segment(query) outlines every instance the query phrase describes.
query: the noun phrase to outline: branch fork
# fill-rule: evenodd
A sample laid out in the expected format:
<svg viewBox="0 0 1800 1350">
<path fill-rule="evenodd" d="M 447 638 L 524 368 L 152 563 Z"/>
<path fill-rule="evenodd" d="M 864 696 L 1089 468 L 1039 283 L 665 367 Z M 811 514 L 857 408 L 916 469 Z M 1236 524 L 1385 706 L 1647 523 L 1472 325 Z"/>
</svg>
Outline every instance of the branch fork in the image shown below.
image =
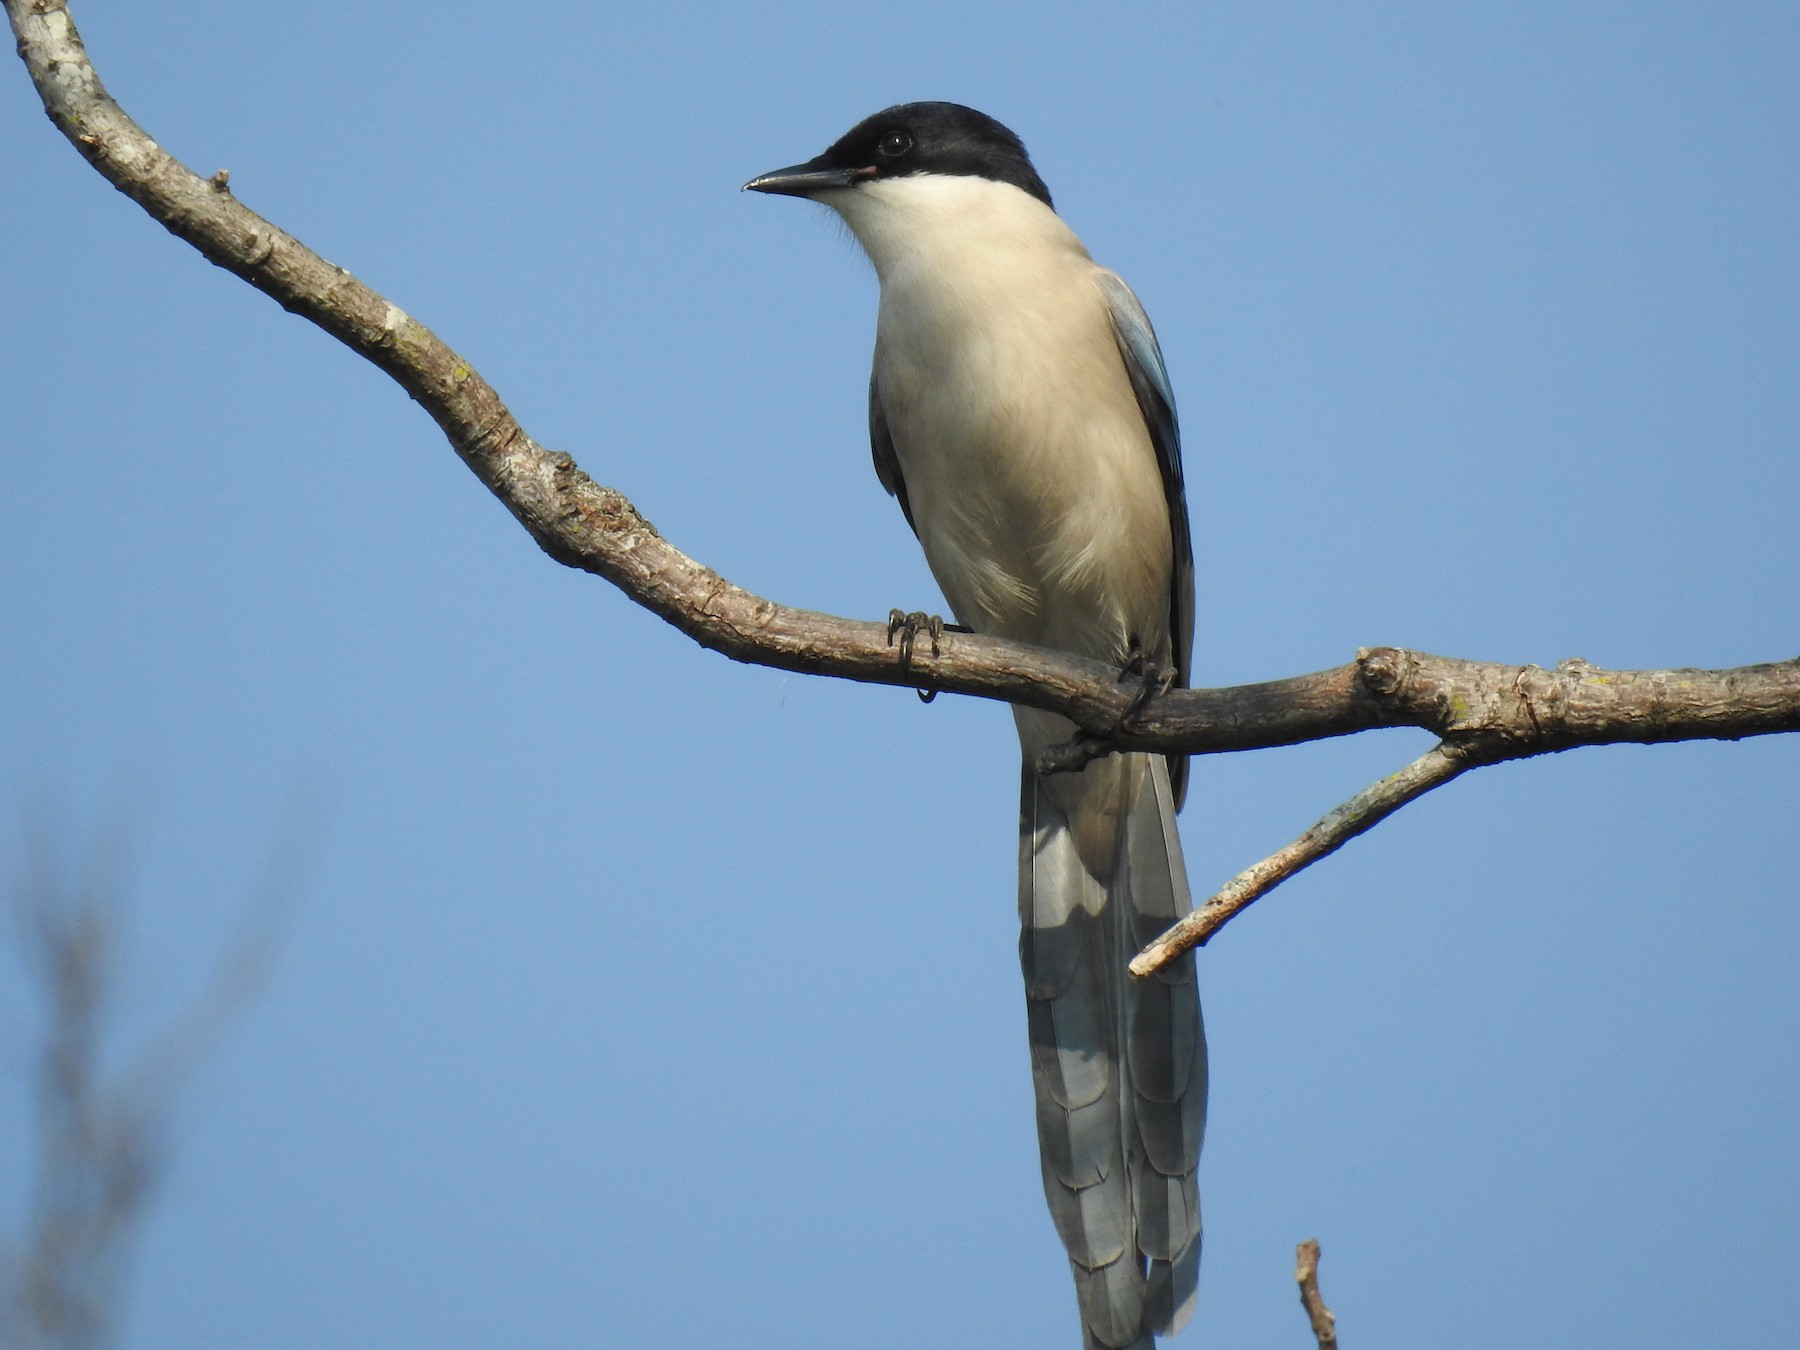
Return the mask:
<svg viewBox="0 0 1800 1350">
<path fill-rule="evenodd" d="M 1552 669 L 1450 659 L 1391 647 L 1364 648 L 1350 664 L 1313 674 L 1224 689 L 1173 690 L 1147 699 L 1102 664 L 994 638 L 962 634 L 932 655 L 930 688 L 1036 707 L 1070 718 L 1080 734 L 1045 755 L 1045 770 L 1073 769 L 1114 749 L 1203 754 L 1274 747 L 1390 726 L 1426 727 L 1441 739 L 1431 751 L 1329 813 L 1286 849 L 1240 874 L 1132 964 L 1143 975 L 1208 937 L 1254 899 L 1413 799 L 1472 767 L 1586 745 L 1722 739 L 1800 730 L 1800 659 L 1727 670 L 1608 671 L 1574 660 Z M 454 451 L 553 559 L 603 578 L 704 646 L 738 661 L 877 684 L 914 687 L 921 673 L 893 657 L 888 627 L 782 606 L 734 585 L 667 542 L 622 494 L 596 483 L 567 455 L 536 444 L 474 367 L 401 309 L 242 204 L 223 169 L 205 179 L 180 164 L 128 117 L 99 82 L 63 0 L 4 0 L 23 60 L 52 121 L 97 171 L 173 234 L 384 370 L 438 423 Z"/>
</svg>

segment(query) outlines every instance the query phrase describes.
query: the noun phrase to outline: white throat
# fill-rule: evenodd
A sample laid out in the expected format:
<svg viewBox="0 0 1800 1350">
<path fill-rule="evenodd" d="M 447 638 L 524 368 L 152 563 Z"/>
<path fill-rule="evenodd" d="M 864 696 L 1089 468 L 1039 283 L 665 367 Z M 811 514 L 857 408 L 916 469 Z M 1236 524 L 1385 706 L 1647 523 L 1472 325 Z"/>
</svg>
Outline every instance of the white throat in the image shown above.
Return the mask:
<svg viewBox="0 0 1800 1350">
<path fill-rule="evenodd" d="M 861 244 L 883 283 L 915 263 L 934 258 L 935 267 L 954 257 L 959 268 L 1021 250 L 1088 257 L 1079 240 L 1050 207 L 1014 185 L 980 177 L 919 174 L 867 182 L 855 188 L 820 194 L 819 200 L 837 212 Z"/>
</svg>

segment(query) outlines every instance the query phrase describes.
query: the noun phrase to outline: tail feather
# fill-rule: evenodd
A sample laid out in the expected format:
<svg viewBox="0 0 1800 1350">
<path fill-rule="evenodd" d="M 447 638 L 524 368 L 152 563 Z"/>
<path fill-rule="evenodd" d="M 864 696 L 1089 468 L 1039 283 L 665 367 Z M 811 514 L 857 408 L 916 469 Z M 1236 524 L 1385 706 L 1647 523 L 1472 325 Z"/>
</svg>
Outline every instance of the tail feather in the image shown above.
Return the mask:
<svg viewBox="0 0 1800 1350">
<path fill-rule="evenodd" d="M 1142 1273 L 1135 1262 L 1121 1260 L 1091 1270 L 1075 1260 L 1071 1262 L 1079 1304 L 1083 1310 L 1084 1346 L 1102 1347 L 1106 1350 L 1154 1350 L 1151 1335 L 1144 1327 L 1146 1288 Z"/>
<path fill-rule="evenodd" d="M 1201 1251 L 1197 1212 L 1193 1238 L 1175 1261 L 1151 1261 L 1146 1293 L 1145 1324 L 1157 1335 L 1172 1336 L 1184 1327 L 1192 1315 L 1197 1299 L 1198 1269 Z"/>
<path fill-rule="evenodd" d="M 1041 778 L 1028 763 L 1023 772 L 1020 853 L 1021 960 L 1025 979 L 1044 1188 L 1055 1225 L 1069 1255 L 1089 1346 L 1150 1348 L 1152 1334 L 1171 1334 L 1187 1320 L 1193 1306 L 1201 1238 L 1195 1169 L 1204 1127 L 1206 1059 L 1191 955 L 1162 976 L 1134 982 L 1124 968 L 1132 953 L 1191 908 L 1166 762 L 1153 755 L 1110 756 L 1080 774 Z"/>
</svg>

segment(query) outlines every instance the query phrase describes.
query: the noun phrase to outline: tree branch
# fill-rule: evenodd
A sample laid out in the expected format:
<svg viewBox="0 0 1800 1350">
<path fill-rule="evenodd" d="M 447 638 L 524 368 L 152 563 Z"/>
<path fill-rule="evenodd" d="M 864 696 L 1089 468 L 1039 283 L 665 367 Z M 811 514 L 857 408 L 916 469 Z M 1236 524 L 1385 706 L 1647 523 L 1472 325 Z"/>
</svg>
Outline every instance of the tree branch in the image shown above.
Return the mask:
<svg viewBox="0 0 1800 1350">
<path fill-rule="evenodd" d="M 1726 739 L 1800 728 L 1800 661 L 1724 670 L 1606 671 L 1579 660 L 1564 661 L 1554 670 L 1454 660 L 1389 648 L 1361 651 L 1355 664 L 1362 693 L 1389 722 L 1430 728 L 1444 737 L 1440 744 L 1400 771 L 1373 784 L 1330 812 L 1292 843 L 1241 873 L 1141 951 L 1128 967 L 1139 978 L 1158 972 L 1190 948 L 1203 944 L 1257 899 L 1413 800 L 1474 767 L 1586 745 L 1714 738 Z"/>
<path fill-rule="evenodd" d="M 1139 688 L 1100 663 L 989 637 L 949 632 L 907 660 L 887 626 L 782 606 L 734 585 L 668 543 L 624 496 L 593 481 L 570 457 L 533 442 L 485 379 L 425 326 L 237 200 L 224 170 L 203 180 L 162 149 L 106 94 L 62 0 L 4 0 L 24 60 L 50 118 L 94 168 L 173 234 L 378 366 L 423 406 L 461 458 L 553 559 L 603 578 L 701 644 L 734 660 L 860 681 L 955 692 L 1046 709 L 1067 716 L 1081 733 L 1041 758 L 1044 771 L 1070 770 L 1114 749 L 1209 753 L 1267 748 L 1402 724 L 1430 729 L 1443 741 L 1433 754 L 1340 807 L 1290 847 L 1239 876 L 1153 951 L 1199 942 L 1270 887 L 1463 768 L 1586 745 L 1736 738 L 1800 729 L 1800 659 L 1731 670 L 1605 671 L 1575 660 L 1554 669 L 1450 659 L 1392 648 L 1364 649 L 1352 663 L 1314 674 L 1226 689 L 1170 691 L 1138 707 Z"/>
<path fill-rule="evenodd" d="M 926 670 L 902 667 L 884 624 L 852 621 L 778 605 L 735 586 L 667 543 L 624 496 L 593 481 L 565 454 L 547 450 L 528 436 L 486 380 L 423 324 L 241 203 L 230 190 L 225 172 L 203 180 L 162 148 L 105 92 L 62 0 L 5 0 L 20 51 L 50 118 L 96 170 L 164 227 L 289 310 L 309 320 L 383 370 L 428 412 L 461 458 L 554 559 L 602 577 L 697 641 L 734 659 L 863 681 L 936 688 L 1069 710 L 1082 725 L 1102 729 L 1118 724 L 1133 697 L 1105 667 L 989 638 L 946 634 L 947 659 Z"/>
<path fill-rule="evenodd" d="M 427 411 L 463 460 L 555 560 L 602 577 L 703 645 L 735 660 L 860 681 L 957 692 L 1061 712 L 1103 744 L 1056 757 L 1046 767 L 1072 767 L 1104 749 L 1227 751 L 1283 745 L 1392 725 L 1421 725 L 1449 738 L 1477 721 L 1510 737 L 1525 735 L 1547 749 L 1611 741 L 1732 737 L 1800 729 L 1800 663 L 1725 672 L 1599 672 L 1562 708 L 1514 683 L 1533 670 L 1376 649 L 1333 671 L 1229 689 L 1172 691 L 1152 700 L 1123 726 L 1139 690 L 1103 664 L 989 637 L 945 632 L 937 653 L 903 664 L 884 623 L 850 620 L 776 604 L 730 583 L 668 543 L 624 496 L 593 481 L 568 455 L 542 448 L 525 433 L 488 382 L 423 324 L 238 201 L 224 171 L 202 179 L 161 148 L 107 93 L 86 55 L 64 0 L 4 0 L 23 58 L 51 119 L 97 171 L 176 236 L 381 368 Z"/>
</svg>

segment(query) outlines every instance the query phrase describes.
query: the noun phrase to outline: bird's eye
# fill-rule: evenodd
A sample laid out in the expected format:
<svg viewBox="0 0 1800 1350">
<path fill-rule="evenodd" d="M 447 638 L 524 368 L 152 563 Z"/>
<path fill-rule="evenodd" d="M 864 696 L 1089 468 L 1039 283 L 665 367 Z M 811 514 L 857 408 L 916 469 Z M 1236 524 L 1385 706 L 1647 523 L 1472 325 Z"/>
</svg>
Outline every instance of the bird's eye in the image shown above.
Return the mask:
<svg viewBox="0 0 1800 1350">
<path fill-rule="evenodd" d="M 914 146 L 913 138 L 904 130 L 895 130 L 885 134 L 878 147 L 879 153 L 886 158 L 897 158 L 906 154 Z"/>
</svg>

